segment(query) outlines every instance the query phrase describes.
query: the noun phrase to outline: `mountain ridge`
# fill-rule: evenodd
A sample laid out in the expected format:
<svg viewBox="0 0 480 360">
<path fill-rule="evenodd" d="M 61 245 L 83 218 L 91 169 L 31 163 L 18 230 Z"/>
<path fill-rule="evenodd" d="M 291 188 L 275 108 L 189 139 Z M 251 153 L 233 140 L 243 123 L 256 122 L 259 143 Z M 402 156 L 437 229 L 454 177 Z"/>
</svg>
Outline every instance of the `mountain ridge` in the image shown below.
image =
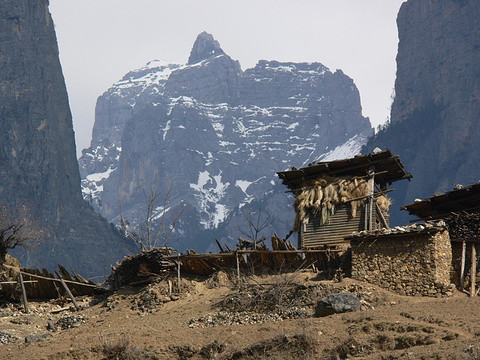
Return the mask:
<svg viewBox="0 0 480 360">
<path fill-rule="evenodd" d="M 260 60 L 254 68 L 242 70 L 238 62 L 230 58 L 208 34 L 201 33 L 194 45 L 208 38 L 207 52 L 196 63 L 181 65 L 154 61 L 139 69 L 131 71 L 97 100 L 96 117 L 91 147 L 84 150 L 80 161 L 84 195 L 99 212 L 113 222 L 118 222 L 120 200 L 124 211 L 135 222 L 140 222 L 142 201 L 141 187 L 160 182 L 164 194 L 173 183 L 184 192 L 173 207 L 178 209 L 188 203 L 187 217 L 205 229 L 216 229 L 235 208 L 245 206 L 253 200 L 264 196 L 277 181 L 275 172 L 286 169 L 293 163 L 312 161 L 357 136 L 358 141 L 364 141 L 372 132 L 369 120 L 361 115 L 360 97 L 353 81 L 340 71 L 332 72 L 321 63 L 296 63 Z"/>
</svg>

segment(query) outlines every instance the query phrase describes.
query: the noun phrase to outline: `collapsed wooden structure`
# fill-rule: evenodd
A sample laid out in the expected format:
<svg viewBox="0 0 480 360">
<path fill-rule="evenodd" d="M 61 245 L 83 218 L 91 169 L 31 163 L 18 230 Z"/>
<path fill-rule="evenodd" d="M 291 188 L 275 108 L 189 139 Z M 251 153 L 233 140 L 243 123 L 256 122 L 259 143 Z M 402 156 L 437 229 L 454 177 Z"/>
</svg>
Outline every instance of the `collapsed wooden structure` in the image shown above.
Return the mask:
<svg viewBox="0 0 480 360">
<path fill-rule="evenodd" d="M 297 214 L 293 231 L 298 231 L 298 247 L 302 249 L 314 248 L 321 246 L 348 244 L 347 238 L 353 231 L 372 230 L 389 226 L 388 211 L 390 202 L 386 195 L 390 190 L 386 187 L 399 180 L 409 179 L 413 176 L 406 171 L 398 156 L 393 155 L 390 150 L 382 151 L 377 149 L 370 155 L 359 155 L 352 158 L 325 162 L 315 162 L 306 167 L 276 173 L 296 197 L 294 207 Z"/>
<path fill-rule="evenodd" d="M 239 281 L 241 273 L 250 273 L 260 268 L 277 272 L 287 270 L 297 270 L 309 267 L 318 271 L 326 271 L 332 276 L 336 270 L 342 265 L 347 268 L 348 259 L 339 250 L 327 248 L 310 250 L 297 250 L 288 239 L 280 239 L 276 234 L 272 238 L 272 251 L 263 246 L 255 249 L 222 250 L 218 253 L 197 253 L 193 250 L 187 250 L 186 254 L 174 254 L 174 250 L 170 248 L 159 248 L 137 254 L 126 258 L 115 268 L 107 281 L 114 290 L 127 285 L 142 285 L 157 279 L 172 277 L 176 275 L 178 279 L 177 286 L 181 281 L 181 274 L 210 275 L 218 271 L 235 271 Z"/>
<path fill-rule="evenodd" d="M 75 299 L 76 296 L 89 295 L 94 295 L 97 291 L 101 291 L 101 287 L 93 282 L 84 278 L 80 275 L 73 271 L 69 272 L 65 267 L 58 265 L 60 271 L 49 272 L 45 269 L 32 269 L 24 268 L 3 264 L 2 268 L 7 269 L 9 274 L 3 273 L 3 278 L 0 282 L 0 294 L 7 299 L 12 298 L 23 301 L 24 309 L 27 314 L 29 312 L 28 303 L 28 299 L 42 300 L 49 299 L 60 298 L 68 296 L 78 310 L 79 306 Z"/>
<path fill-rule="evenodd" d="M 457 185 L 455 190 L 433 196 L 401 207 L 402 210 L 406 210 L 411 214 L 423 220 L 429 221 L 442 219 L 445 223 L 449 233 L 452 245 L 453 263 L 454 272 L 458 273 L 455 279 L 462 292 L 465 286 L 466 268 L 470 264 L 470 296 L 478 294 L 475 290 L 476 286 L 477 268 L 478 259 L 477 254 L 477 248 L 480 241 L 480 183 L 476 183 L 465 187 Z"/>
</svg>

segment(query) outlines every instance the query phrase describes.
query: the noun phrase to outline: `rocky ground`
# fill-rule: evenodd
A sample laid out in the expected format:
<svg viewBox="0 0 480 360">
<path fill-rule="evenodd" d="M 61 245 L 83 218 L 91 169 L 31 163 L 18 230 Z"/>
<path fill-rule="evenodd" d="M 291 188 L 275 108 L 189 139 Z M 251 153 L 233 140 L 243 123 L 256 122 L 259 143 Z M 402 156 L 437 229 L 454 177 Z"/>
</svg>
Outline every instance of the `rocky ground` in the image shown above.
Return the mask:
<svg viewBox="0 0 480 360">
<path fill-rule="evenodd" d="M 166 279 L 142 288 L 125 288 L 112 294 L 78 299 L 82 309 L 76 312 L 66 298 L 47 302 L 30 302 L 30 314 L 23 313 L 21 304 L 4 303 L 0 309 L 0 358 L 5 359 L 339 359 L 353 358 L 364 359 L 480 359 L 480 323 L 477 318 L 480 297 L 470 298 L 457 290 L 452 297 L 434 298 L 400 296 L 371 285 L 346 278 L 341 282 L 321 280 L 317 274 L 310 272 L 244 277 L 240 287 L 235 286 L 228 275 L 221 272 L 207 279 L 191 278 L 182 280 L 181 294 L 168 295 L 168 283 Z M 360 297 L 361 311 L 330 315 L 325 317 L 314 317 L 315 305 L 319 299 L 336 292 L 348 292 Z M 177 286 L 172 277 L 173 290 Z"/>
</svg>

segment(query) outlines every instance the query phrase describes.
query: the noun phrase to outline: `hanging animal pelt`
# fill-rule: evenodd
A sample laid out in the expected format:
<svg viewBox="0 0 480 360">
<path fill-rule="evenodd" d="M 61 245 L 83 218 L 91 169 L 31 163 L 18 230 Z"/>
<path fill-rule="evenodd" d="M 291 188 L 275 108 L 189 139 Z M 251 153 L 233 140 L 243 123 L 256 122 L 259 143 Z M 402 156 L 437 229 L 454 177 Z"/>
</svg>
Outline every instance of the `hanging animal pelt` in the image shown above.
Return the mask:
<svg viewBox="0 0 480 360">
<path fill-rule="evenodd" d="M 351 209 L 351 217 L 355 219 L 359 207 L 364 203 L 365 199 L 350 201 L 350 200 L 366 196 L 369 193 L 368 180 L 348 177 L 337 178 L 329 177 L 325 177 L 308 182 L 300 189 L 295 192 L 296 198 L 294 206 L 296 213 L 296 217 L 294 225 L 294 231 L 298 231 L 301 225 L 308 223 L 310 213 L 320 216 L 322 224 L 327 224 L 331 216 L 335 214 L 335 209 L 339 204 L 348 203 Z M 384 196 L 376 198 L 382 210 L 387 212 L 390 205 L 390 200 Z"/>
</svg>

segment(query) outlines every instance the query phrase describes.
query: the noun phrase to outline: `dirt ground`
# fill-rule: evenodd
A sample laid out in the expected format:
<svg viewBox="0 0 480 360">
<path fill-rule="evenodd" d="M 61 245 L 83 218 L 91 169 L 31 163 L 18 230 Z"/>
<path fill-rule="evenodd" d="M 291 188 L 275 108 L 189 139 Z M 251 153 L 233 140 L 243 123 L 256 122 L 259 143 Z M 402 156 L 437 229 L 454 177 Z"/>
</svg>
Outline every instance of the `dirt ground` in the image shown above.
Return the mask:
<svg viewBox="0 0 480 360">
<path fill-rule="evenodd" d="M 295 273 L 295 283 L 302 288 L 303 294 L 311 293 L 311 289 L 338 289 L 359 294 L 364 310 L 318 318 L 312 316 L 314 310 L 311 303 L 304 306 L 293 315 L 284 306 L 284 317 L 269 315 L 264 317 L 251 313 L 233 314 L 218 304 L 226 299 L 235 300 L 239 306 L 244 306 L 245 296 L 239 301 L 238 290 L 224 273 L 209 279 L 183 279 L 181 296 L 168 297 L 168 283 L 164 282 L 146 287 L 127 288 L 112 294 L 77 299 L 82 307 L 80 311 L 64 310 L 69 304 L 66 299 L 47 302 L 30 302 L 31 314 L 23 314 L 21 304 L 4 304 L 0 309 L 0 359 L 298 359 L 480 359 L 480 297 L 469 298 L 466 294 L 456 291 L 453 297 L 444 298 L 407 297 L 394 294 L 374 286 L 347 278 L 340 282 L 320 280 L 313 272 Z M 245 283 L 266 286 L 270 289 L 279 289 L 286 275 L 265 275 L 244 279 Z M 247 293 L 246 298 L 253 297 Z"/>
</svg>

